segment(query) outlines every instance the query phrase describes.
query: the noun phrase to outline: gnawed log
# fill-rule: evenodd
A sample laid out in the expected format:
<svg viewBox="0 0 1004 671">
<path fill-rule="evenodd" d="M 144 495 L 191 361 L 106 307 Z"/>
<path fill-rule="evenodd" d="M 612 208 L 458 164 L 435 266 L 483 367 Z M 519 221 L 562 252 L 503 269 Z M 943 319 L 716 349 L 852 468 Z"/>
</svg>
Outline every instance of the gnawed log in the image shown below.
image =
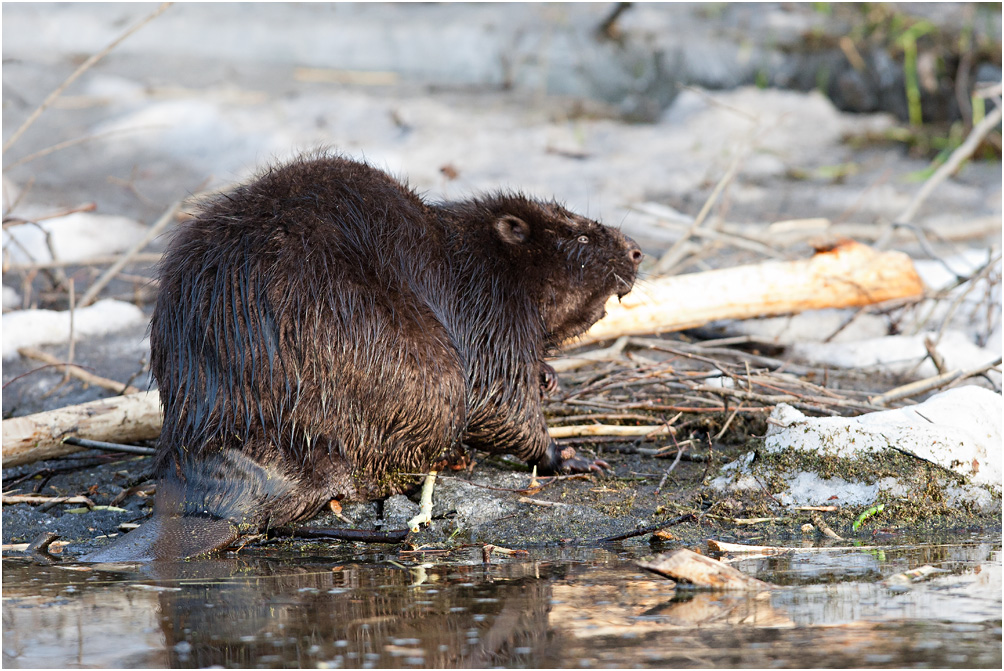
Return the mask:
<svg viewBox="0 0 1004 671">
<path fill-rule="evenodd" d="M 9 467 L 65 455 L 87 449 L 62 443 L 63 437 L 71 435 L 112 442 L 125 442 L 157 438 L 160 432 L 162 420 L 158 391 L 151 391 L 104 399 L 21 417 L 6 419 L 2 421 L 2 466 Z"/>
<path fill-rule="evenodd" d="M 792 314 L 812 309 L 854 307 L 895 299 L 922 295 L 924 287 L 908 255 L 894 251 L 878 252 L 863 244 L 846 240 L 805 260 L 782 262 L 775 261 L 705 272 L 642 280 L 620 302 L 615 296 L 606 304 L 607 316 L 577 340 L 565 344 L 577 346 L 628 335 L 638 335 L 674 331 L 697 327 L 716 320 L 749 318 Z"/>
</svg>

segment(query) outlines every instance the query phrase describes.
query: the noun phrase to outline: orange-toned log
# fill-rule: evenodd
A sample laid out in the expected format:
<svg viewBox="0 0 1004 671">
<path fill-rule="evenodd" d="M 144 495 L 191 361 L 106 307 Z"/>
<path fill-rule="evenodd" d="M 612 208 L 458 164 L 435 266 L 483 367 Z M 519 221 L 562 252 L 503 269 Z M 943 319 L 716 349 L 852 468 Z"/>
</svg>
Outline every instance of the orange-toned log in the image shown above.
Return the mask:
<svg viewBox="0 0 1004 671">
<path fill-rule="evenodd" d="M 878 252 L 863 244 L 846 240 L 805 260 L 785 262 L 769 262 L 698 273 L 656 278 L 638 283 L 620 302 L 614 297 L 606 304 L 607 315 L 577 340 L 565 344 L 576 346 L 627 335 L 651 334 L 693 328 L 716 320 L 749 318 L 792 314 L 812 309 L 862 306 L 892 299 L 919 296 L 925 289 L 908 255 L 894 251 Z"/>
<path fill-rule="evenodd" d="M 162 419 L 158 391 L 150 391 L 109 398 L 20 417 L 2 420 L 2 464 L 5 468 L 63 455 L 87 449 L 62 443 L 63 437 L 74 436 L 92 440 L 124 443 L 155 438 L 160 434 Z"/>
</svg>

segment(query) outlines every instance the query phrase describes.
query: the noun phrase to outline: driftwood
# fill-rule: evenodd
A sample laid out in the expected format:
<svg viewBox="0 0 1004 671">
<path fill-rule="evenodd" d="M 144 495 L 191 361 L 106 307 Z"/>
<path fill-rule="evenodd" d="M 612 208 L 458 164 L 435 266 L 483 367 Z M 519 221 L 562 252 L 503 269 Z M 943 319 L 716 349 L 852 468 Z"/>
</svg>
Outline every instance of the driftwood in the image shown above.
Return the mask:
<svg viewBox="0 0 1004 671">
<path fill-rule="evenodd" d="M 908 255 L 896 251 L 879 252 L 857 242 L 845 241 L 806 260 L 762 263 L 706 272 L 657 278 L 637 284 L 632 292 L 619 301 L 616 297 L 607 303 L 607 316 L 572 344 L 583 345 L 627 335 L 637 335 L 674 331 L 697 327 L 716 320 L 749 318 L 792 314 L 812 309 L 862 306 L 893 299 L 920 296 L 924 288 Z"/>
<path fill-rule="evenodd" d="M 87 448 L 64 444 L 61 439 L 71 435 L 112 442 L 134 441 L 157 438 L 162 422 L 158 391 L 151 391 L 99 400 L 26 416 L 6 419 L 2 423 L 3 467 L 10 467 L 80 451 Z"/>
<path fill-rule="evenodd" d="M 644 281 L 619 303 L 614 299 L 607 307 L 608 314 L 574 344 L 582 344 L 625 335 L 656 333 L 694 327 L 718 319 L 734 319 L 794 313 L 809 309 L 855 306 L 921 294 L 924 289 L 907 255 L 897 252 L 878 252 L 850 240 L 804 261 L 770 262 L 714 271 Z M 85 449 L 61 442 L 67 436 L 122 443 L 154 438 L 159 435 L 162 419 L 156 391 L 121 396 L 3 421 L 3 467 L 8 467 L 63 455 Z M 615 427 L 620 435 L 647 435 L 653 432 L 673 432 L 667 427 Z M 599 432 L 604 429 L 577 426 L 556 428 L 553 437 Z"/>
<path fill-rule="evenodd" d="M 717 590 L 762 591 L 775 589 L 775 586 L 751 577 L 734 568 L 715 560 L 686 549 L 681 549 L 655 557 L 652 561 L 639 561 L 635 563 L 640 567 L 696 589 Z"/>
</svg>

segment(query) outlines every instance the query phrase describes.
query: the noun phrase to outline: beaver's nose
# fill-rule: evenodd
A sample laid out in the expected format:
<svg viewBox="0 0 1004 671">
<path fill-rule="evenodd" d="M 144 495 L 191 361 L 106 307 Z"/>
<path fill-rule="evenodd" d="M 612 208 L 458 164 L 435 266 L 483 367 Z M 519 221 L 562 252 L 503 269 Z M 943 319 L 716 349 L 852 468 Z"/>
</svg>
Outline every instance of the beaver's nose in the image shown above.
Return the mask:
<svg viewBox="0 0 1004 671">
<path fill-rule="evenodd" d="M 625 243 L 627 250 L 627 254 L 629 259 L 636 267 L 640 264 L 644 257 L 644 254 L 636 242 L 632 239 L 625 236 Z"/>
</svg>

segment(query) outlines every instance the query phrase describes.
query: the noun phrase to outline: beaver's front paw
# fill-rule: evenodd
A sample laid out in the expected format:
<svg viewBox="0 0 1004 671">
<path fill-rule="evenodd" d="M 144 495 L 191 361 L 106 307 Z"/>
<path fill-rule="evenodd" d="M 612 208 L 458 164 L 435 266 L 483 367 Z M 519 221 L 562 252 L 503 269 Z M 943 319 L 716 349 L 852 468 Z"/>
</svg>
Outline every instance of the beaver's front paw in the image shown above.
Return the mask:
<svg viewBox="0 0 1004 671">
<path fill-rule="evenodd" d="M 561 462 L 558 468 L 558 472 L 567 474 L 574 473 L 579 473 L 594 472 L 601 475 L 607 470 L 612 470 L 610 465 L 605 461 L 601 459 L 589 459 L 588 457 L 578 456 L 574 448 L 566 447 L 560 451 Z"/>
<path fill-rule="evenodd" d="M 536 463 L 539 475 L 565 474 L 594 472 L 602 475 L 607 470 L 612 470 L 609 464 L 601 459 L 591 459 L 577 455 L 575 448 L 567 447 L 562 449 L 552 442 L 545 457 Z"/>
</svg>

